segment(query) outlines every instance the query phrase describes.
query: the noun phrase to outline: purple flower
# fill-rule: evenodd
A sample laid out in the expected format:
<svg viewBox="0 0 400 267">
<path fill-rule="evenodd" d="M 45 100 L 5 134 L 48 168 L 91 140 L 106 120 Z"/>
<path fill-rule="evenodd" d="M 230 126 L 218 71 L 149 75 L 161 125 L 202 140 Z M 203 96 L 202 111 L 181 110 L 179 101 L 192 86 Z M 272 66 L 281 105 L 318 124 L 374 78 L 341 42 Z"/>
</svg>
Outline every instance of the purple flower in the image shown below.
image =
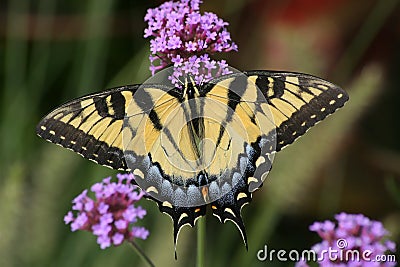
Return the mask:
<svg viewBox="0 0 400 267">
<path fill-rule="evenodd" d="M 303 259 L 302 259 L 294 265 L 296 266 L 294 267 L 309 267 L 309 266 L 305 260 Z"/>
<path fill-rule="evenodd" d="M 97 243 L 100 245 L 101 249 L 104 249 L 110 246 L 111 244 L 110 239 L 108 235 L 99 235 L 97 239 Z"/>
<path fill-rule="evenodd" d="M 174 35 L 173 36 L 169 38 L 168 43 L 168 49 L 177 49 L 181 47 L 182 43 L 181 39 L 178 36 Z"/>
<path fill-rule="evenodd" d="M 194 42 L 191 41 L 187 42 L 185 46 L 187 51 L 191 52 L 196 51 L 197 44 Z"/>
<path fill-rule="evenodd" d="M 127 228 L 128 226 L 128 222 L 125 220 L 117 220 L 116 222 L 115 220 L 115 224 L 114 222 L 116 228 L 119 230 L 123 230 Z"/>
<path fill-rule="evenodd" d="M 114 246 L 115 245 L 119 245 L 123 242 L 124 238 L 124 235 L 120 233 L 116 233 L 112 238 Z"/>
<path fill-rule="evenodd" d="M 195 25 L 199 23 L 200 23 L 201 17 L 202 16 L 198 13 L 192 13 L 188 14 L 188 15 L 186 19 L 186 23 L 191 25 Z"/>
<path fill-rule="evenodd" d="M 149 231 L 143 227 L 133 227 L 132 229 L 132 233 L 134 237 L 140 238 L 143 239 L 147 239 L 148 235 L 149 235 Z"/>
<path fill-rule="evenodd" d="M 132 174 L 117 174 L 118 182 L 111 182 L 111 177 L 104 179 L 101 183 L 97 183 L 92 186 L 91 191 L 96 195 L 94 200 L 87 196 L 87 190 L 84 191 L 73 200 L 73 211 L 69 211 L 64 218 L 64 222 L 71 225 L 71 231 L 82 230 L 90 231 L 97 236 L 97 242 L 103 250 L 112 244 L 116 246 L 120 245 L 125 240 L 131 241 L 135 238 L 146 239 L 150 232 L 143 227 L 132 226 L 139 220 L 143 218 L 146 214 L 146 210 L 139 206 L 135 206 L 136 202 L 141 199 L 144 194 L 139 188 L 131 183 L 133 176 Z"/>
<path fill-rule="evenodd" d="M 316 232 L 322 238 L 322 242 L 316 244 L 311 248 L 318 256 L 318 260 L 319 266 L 326 267 L 355 266 L 366 266 L 387 267 L 396 265 L 396 261 L 377 261 L 382 255 L 386 255 L 390 252 L 395 253 L 395 243 L 387 239 L 388 232 L 383 226 L 381 222 L 371 220 L 361 214 L 347 214 L 343 212 L 335 216 L 337 223 L 327 220 L 323 222 L 315 222 L 309 227 L 310 231 Z M 294 266 L 303 267 L 308 266 L 304 258 Z M 329 258 L 328 251 L 337 251 L 333 258 Z"/>
<path fill-rule="evenodd" d="M 65 224 L 68 224 L 72 222 L 73 220 L 74 222 L 74 217 L 72 211 L 69 211 L 65 217 L 64 215 L 64 220 Z"/>
<path fill-rule="evenodd" d="M 175 64 L 173 65 L 176 66 L 176 67 L 182 65 L 183 61 L 184 61 L 182 57 L 179 55 L 175 56 L 177 57 L 171 58 L 171 62 Z"/>
<path fill-rule="evenodd" d="M 144 20 L 148 23 L 148 27 L 144 31 L 144 38 L 152 38 L 150 41 L 150 70 L 153 76 L 158 71 L 173 63 L 174 68 L 173 72 L 169 77 L 172 83 L 178 87 L 183 83 L 179 80 L 189 74 L 195 77 L 195 81 L 199 82 L 208 81 L 214 77 L 231 73 L 225 60 L 218 61 L 212 60 L 209 55 L 221 52 L 237 51 L 237 46 L 231 39 L 230 33 L 227 30 L 228 23 L 219 18 L 216 14 L 210 12 L 200 13 L 199 6 L 202 2 L 201 0 L 181 0 L 176 2 L 170 1 L 166 2 L 158 7 L 152 9 L 148 9 Z"/>
</svg>

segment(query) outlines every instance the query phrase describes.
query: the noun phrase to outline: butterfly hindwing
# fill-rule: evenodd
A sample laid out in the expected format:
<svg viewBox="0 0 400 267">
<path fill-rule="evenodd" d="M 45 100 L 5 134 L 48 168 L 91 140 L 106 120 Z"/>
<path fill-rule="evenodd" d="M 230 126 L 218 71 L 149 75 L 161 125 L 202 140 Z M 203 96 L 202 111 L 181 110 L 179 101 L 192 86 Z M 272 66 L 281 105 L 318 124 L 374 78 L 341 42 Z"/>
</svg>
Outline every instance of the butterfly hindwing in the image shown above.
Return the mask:
<svg viewBox="0 0 400 267">
<path fill-rule="evenodd" d="M 182 207 L 174 206 L 169 203 L 164 202 L 164 203 L 150 197 L 152 200 L 156 202 L 158 206 L 160 211 L 170 216 L 173 222 L 173 231 L 175 251 L 175 258 L 177 257 L 176 252 L 176 247 L 179 234 L 184 225 L 188 225 L 194 227 L 197 220 L 201 217 L 206 215 L 206 205 L 195 207 Z"/>
</svg>

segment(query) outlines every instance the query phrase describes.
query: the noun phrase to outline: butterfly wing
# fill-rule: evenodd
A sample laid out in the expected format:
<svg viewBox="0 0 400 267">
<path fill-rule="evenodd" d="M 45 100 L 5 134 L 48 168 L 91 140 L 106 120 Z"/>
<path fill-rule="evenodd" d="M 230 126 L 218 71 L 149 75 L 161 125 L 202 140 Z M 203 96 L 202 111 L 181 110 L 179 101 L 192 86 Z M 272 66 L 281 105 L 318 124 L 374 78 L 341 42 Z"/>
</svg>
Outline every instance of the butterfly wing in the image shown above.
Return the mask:
<svg viewBox="0 0 400 267">
<path fill-rule="evenodd" d="M 261 71 L 250 71 L 245 73 L 253 83 L 254 82 L 263 94 L 273 115 L 277 134 L 277 143 L 276 150 L 279 151 L 293 142 L 310 128 L 327 116 L 333 113 L 347 102 L 349 98 L 347 93 L 338 86 L 330 82 L 308 74 L 289 72 Z"/>
<path fill-rule="evenodd" d="M 156 201 L 161 211 L 170 215 L 174 223 L 175 244 L 180 230 L 185 225 L 194 226 L 195 221 L 201 216 L 205 215 L 205 206 L 193 207 L 172 205 L 170 201 L 159 201 L 163 196 L 172 194 L 172 181 L 188 180 L 192 174 L 179 169 L 193 170 L 197 166 L 193 166 L 184 159 L 193 157 L 193 150 L 188 142 L 190 132 L 184 127 L 186 116 L 180 102 L 182 91 L 177 91 L 162 85 L 133 85 L 115 88 L 98 93 L 85 96 L 71 101 L 55 109 L 42 119 L 37 126 L 36 131 L 39 136 L 51 142 L 71 150 L 96 163 L 112 168 L 133 172 L 139 184 L 145 178 L 146 182 L 143 189 L 150 193 L 160 193 L 157 199 L 148 194 L 146 197 Z M 172 165 L 169 157 L 175 157 L 173 161 L 178 165 Z"/>
<path fill-rule="evenodd" d="M 205 89 L 207 98 L 225 103 L 224 118 L 220 120 L 219 130 L 215 130 L 215 126 L 209 128 L 207 138 L 213 139 L 215 144 L 219 144 L 217 158 L 224 158 L 223 149 L 227 143 L 223 129 L 227 126 L 231 126 L 240 133 L 240 128 L 237 124 L 243 125 L 247 135 L 245 139 L 236 138 L 230 148 L 231 152 L 236 150 L 240 153 L 235 153 L 236 159 L 232 165 L 227 167 L 234 170 L 231 177 L 231 181 L 237 180 L 228 193 L 211 204 L 213 214 L 223 222 L 228 220 L 233 221 L 241 233 L 247 247 L 245 228 L 240 214 L 242 207 L 251 201 L 253 191 L 260 187 L 264 178 L 263 173 L 268 173 L 271 167 L 273 153 L 279 151 L 302 135 L 311 127 L 344 105 L 348 98 L 347 93 L 339 87 L 329 82 L 315 76 L 299 73 L 262 71 L 251 71 L 243 73 L 246 75 L 234 74 L 221 77 L 211 81 Z M 211 105 L 204 110 L 214 110 Z M 237 120 L 231 119 L 236 116 Z M 235 167 L 241 166 L 235 170 Z"/>
<path fill-rule="evenodd" d="M 128 168 L 124 159 L 122 140 L 122 131 L 125 111 L 132 99 L 139 85 L 130 85 L 128 86 L 114 88 L 100 93 L 88 95 L 71 101 L 55 109 L 42 119 L 37 126 L 36 131 L 39 136 L 51 142 L 74 151 L 84 157 L 97 163 L 114 169 L 127 170 Z"/>
</svg>

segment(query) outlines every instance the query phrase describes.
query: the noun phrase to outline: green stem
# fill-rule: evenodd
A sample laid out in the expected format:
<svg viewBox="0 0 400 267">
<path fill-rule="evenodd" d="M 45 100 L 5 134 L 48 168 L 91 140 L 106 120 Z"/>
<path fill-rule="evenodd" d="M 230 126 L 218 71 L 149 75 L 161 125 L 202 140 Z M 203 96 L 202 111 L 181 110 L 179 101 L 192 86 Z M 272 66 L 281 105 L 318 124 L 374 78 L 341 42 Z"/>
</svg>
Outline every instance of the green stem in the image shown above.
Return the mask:
<svg viewBox="0 0 400 267">
<path fill-rule="evenodd" d="M 204 267 L 205 265 L 204 261 L 205 257 L 205 246 L 206 226 L 206 222 L 205 218 L 199 218 L 199 220 L 197 224 L 197 262 L 196 266 L 199 267 Z"/>
<path fill-rule="evenodd" d="M 132 246 L 132 247 L 135 251 L 147 265 L 151 267 L 155 267 L 154 263 L 150 260 L 141 248 L 140 248 L 133 240 L 129 242 Z"/>
</svg>

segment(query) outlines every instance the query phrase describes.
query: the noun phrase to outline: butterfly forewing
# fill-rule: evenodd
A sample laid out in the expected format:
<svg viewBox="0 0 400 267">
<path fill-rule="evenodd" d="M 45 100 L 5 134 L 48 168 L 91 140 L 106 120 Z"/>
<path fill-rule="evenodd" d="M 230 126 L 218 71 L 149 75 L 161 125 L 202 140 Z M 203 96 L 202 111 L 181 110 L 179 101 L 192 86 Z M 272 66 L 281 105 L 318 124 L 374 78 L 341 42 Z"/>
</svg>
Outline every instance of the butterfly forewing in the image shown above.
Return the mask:
<svg viewBox="0 0 400 267">
<path fill-rule="evenodd" d="M 290 144 L 314 125 L 343 106 L 348 99 L 347 93 L 342 89 L 336 85 L 320 78 L 310 75 L 299 73 L 292 73 L 261 71 L 253 71 L 245 73 L 254 81 L 258 87 L 265 95 L 268 107 L 273 115 L 276 127 L 277 137 L 277 151 Z"/>
<path fill-rule="evenodd" d="M 108 90 L 101 93 L 94 94 L 73 100 L 55 109 L 41 120 L 36 129 L 38 135 L 51 142 L 72 150 L 89 159 L 99 164 L 116 169 L 126 170 L 127 168 L 124 158 L 122 143 L 122 132 L 123 120 L 126 108 L 138 86 L 133 86 L 120 87 Z"/>
</svg>

